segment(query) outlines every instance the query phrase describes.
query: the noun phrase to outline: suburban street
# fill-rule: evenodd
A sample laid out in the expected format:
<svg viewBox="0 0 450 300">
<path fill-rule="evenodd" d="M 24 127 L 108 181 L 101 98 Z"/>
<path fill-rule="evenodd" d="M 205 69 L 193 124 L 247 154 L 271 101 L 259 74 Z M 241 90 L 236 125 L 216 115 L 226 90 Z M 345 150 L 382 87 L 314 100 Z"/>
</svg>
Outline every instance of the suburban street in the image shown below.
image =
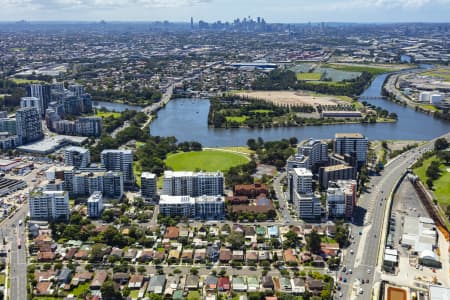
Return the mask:
<svg viewBox="0 0 450 300">
<path fill-rule="evenodd" d="M 280 172 L 274 179 L 273 183 L 273 187 L 277 196 L 279 205 L 279 212 L 281 216 L 281 219 L 287 223 L 291 224 L 293 223 L 293 219 L 290 213 L 289 208 L 289 204 L 285 196 L 285 192 L 283 191 L 283 187 L 281 183 L 281 182 L 286 176 L 285 172 Z"/>
</svg>

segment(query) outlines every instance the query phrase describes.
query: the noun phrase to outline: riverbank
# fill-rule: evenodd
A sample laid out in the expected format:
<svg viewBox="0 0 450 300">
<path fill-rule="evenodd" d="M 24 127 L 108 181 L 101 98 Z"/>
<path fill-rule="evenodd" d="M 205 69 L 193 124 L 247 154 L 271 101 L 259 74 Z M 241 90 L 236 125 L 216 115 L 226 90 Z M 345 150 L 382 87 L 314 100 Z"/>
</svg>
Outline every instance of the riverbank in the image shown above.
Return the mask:
<svg viewBox="0 0 450 300">
<path fill-rule="evenodd" d="M 385 98 L 390 101 L 400 105 L 406 106 L 415 110 L 416 111 L 435 117 L 446 121 L 450 121 L 450 115 L 448 112 L 446 113 L 442 110 L 432 105 L 424 104 L 415 102 L 407 96 L 405 95 L 397 88 L 399 77 L 405 75 L 405 73 L 395 73 L 387 76 L 384 85 L 383 83 L 382 93 Z M 423 72 L 423 70 L 415 70 L 410 74 Z"/>
</svg>

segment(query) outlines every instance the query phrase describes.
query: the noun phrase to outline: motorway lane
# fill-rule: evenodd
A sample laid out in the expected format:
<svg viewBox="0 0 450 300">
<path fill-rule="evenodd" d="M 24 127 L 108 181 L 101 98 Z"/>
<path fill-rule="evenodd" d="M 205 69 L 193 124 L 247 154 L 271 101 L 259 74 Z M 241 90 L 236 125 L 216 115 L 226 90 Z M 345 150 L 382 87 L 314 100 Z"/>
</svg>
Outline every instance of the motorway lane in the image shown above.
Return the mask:
<svg viewBox="0 0 450 300">
<path fill-rule="evenodd" d="M 7 219 L 7 222 L 2 223 L 1 227 L 6 240 L 9 244 L 10 254 L 9 252 L 10 274 L 10 300 L 19 300 L 26 299 L 27 295 L 26 284 L 27 279 L 26 252 L 25 246 L 26 236 L 25 224 L 19 225 L 19 221 L 25 219 L 28 209 L 27 205 L 23 205 L 11 219 Z M 20 249 L 18 249 L 18 239 L 20 239 L 22 244 Z"/>
<path fill-rule="evenodd" d="M 352 269 L 352 274 L 346 275 L 349 285 L 343 285 L 343 299 L 350 299 L 357 295 L 362 299 L 371 299 L 371 293 L 374 283 L 380 279 L 380 270 L 376 270 L 377 261 L 379 253 L 385 213 L 387 201 L 383 199 L 380 206 L 380 200 L 388 197 L 396 182 L 411 164 L 421 156 L 421 152 L 431 150 L 433 146 L 434 140 L 433 141 L 403 154 L 393 160 L 390 164 L 386 166 L 380 177 L 373 177 L 371 182 L 374 187 L 370 194 L 365 194 L 360 197 L 358 213 L 355 219 L 356 224 L 351 226 L 353 234 L 355 237 L 355 254 L 349 254 L 345 255 L 344 262 L 348 269 Z M 369 279 L 369 284 L 358 285 L 358 290 L 354 291 L 352 296 L 352 286 L 355 282 L 359 282 L 359 279 Z M 363 290 L 363 294 L 358 295 L 359 285 Z M 360 230 L 364 235 L 359 236 Z"/>
<path fill-rule="evenodd" d="M 10 284 L 9 292 L 10 300 L 23 300 L 27 298 L 27 282 L 26 247 L 26 225 L 24 221 L 28 213 L 28 203 L 24 203 L 17 206 L 17 208 L 12 217 L 4 219 L 0 224 L 0 231 L 8 244 L 7 248 L 11 250 L 8 254 L 8 260 L 10 264 L 9 272 Z M 35 170 L 24 176 L 12 176 L 7 173 L 6 178 L 22 179 L 27 183 L 27 187 L 14 193 L 7 201 L 11 203 L 15 203 L 15 195 L 26 194 L 35 186 L 39 184 L 38 175 L 42 167 L 49 167 L 49 164 L 35 163 Z M 22 243 L 21 249 L 18 249 L 17 244 L 17 239 L 20 238 Z M 23 224 L 19 226 L 19 221 L 23 219 Z"/>
</svg>

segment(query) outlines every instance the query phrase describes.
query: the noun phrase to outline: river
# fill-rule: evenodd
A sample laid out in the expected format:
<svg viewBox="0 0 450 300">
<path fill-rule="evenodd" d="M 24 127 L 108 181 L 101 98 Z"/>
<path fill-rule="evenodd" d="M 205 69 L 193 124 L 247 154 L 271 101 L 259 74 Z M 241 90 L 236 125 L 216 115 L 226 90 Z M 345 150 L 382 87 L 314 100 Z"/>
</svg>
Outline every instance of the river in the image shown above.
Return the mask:
<svg viewBox="0 0 450 300">
<path fill-rule="evenodd" d="M 248 139 L 261 137 L 265 140 L 279 140 L 283 138 L 297 137 L 300 141 L 311 137 L 319 139 L 333 138 L 335 133 L 359 132 L 373 140 L 397 139 L 402 140 L 429 140 L 450 131 L 450 123 L 437 119 L 425 114 L 417 112 L 410 108 L 404 107 L 386 100 L 365 100 L 368 102 L 386 109 L 397 114 L 399 119 L 396 123 L 362 124 L 346 124 L 299 127 L 290 127 L 257 129 L 241 128 L 231 129 L 209 128 L 207 122 L 209 107 L 209 100 L 197 99 L 176 99 L 170 101 L 165 107 L 158 112 L 158 118 L 151 123 L 150 129 L 151 135 L 168 136 L 175 136 L 178 141 L 199 141 L 202 145 L 211 147 L 222 146 L 234 146 L 245 145 Z M 361 96 L 380 96 L 383 83 L 388 74 L 383 74 L 376 77 Z"/>
</svg>

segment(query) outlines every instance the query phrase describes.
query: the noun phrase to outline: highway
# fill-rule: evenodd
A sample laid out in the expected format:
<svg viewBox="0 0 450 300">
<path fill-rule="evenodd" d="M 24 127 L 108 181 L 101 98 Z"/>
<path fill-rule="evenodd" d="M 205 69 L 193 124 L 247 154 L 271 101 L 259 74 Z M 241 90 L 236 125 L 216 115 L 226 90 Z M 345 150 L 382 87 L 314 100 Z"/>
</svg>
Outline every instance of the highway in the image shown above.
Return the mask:
<svg viewBox="0 0 450 300">
<path fill-rule="evenodd" d="M 16 205 L 16 212 L 9 218 L 4 219 L 0 224 L 0 231 L 6 242 L 6 248 L 9 250 L 7 260 L 9 264 L 9 272 L 6 277 L 11 282 L 8 291 L 10 300 L 20 300 L 27 299 L 27 271 L 26 248 L 26 225 L 24 221 L 28 213 L 28 203 L 16 204 L 16 196 L 21 194 L 26 195 L 35 185 L 39 184 L 38 174 L 43 167 L 48 168 L 50 164 L 43 164 L 34 162 L 35 170 L 24 176 L 15 176 L 7 174 L 6 178 L 23 179 L 27 184 L 26 188 L 18 191 L 7 197 L 2 200 Z M 20 238 L 21 244 L 20 250 L 18 247 L 18 241 Z M 23 220 L 23 224 L 19 225 L 20 220 Z"/>
<path fill-rule="evenodd" d="M 346 266 L 347 270 L 346 274 L 342 271 L 337 275 L 348 282 L 340 281 L 342 296 L 343 299 L 351 299 L 357 296 L 360 299 L 371 299 L 372 291 L 375 282 L 380 280 L 381 270 L 377 269 L 377 261 L 381 244 L 382 231 L 386 230 L 384 220 L 385 211 L 388 209 L 386 200 L 397 182 L 405 171 L 420 157 L 423 152 L 433 149 L 434 145 L 434 140 L 419 147 L 404 153 L 394 159 L 386 165 L 380 176 L 371 177 L 371 190 L 360 197 L 356 210 L 356 214 L 351 230 L 354 237 L 354 242 L 348 249 L 344 251 L 344 258 L 342 264 Z M 369 280 L 369 283 L 361 284 L 361 279 Z M 450 138 L 450 133 L 445 136 Z M 352 274 L 348 271 L 352 269 Z"/>
<path fill-rule="evenodd" d="M 9 268 L 10 290 L 10 300 L 21 300 L 27 298 L 27 275 L 26 252 L 25 242 L 26 240 L 26 235 L 25 224 L 19 225 L 19 221 L 25 219 L 28 209 L 27 205 L 23 205 L 11 219 L 7 219 L 7 221 L 1 225 L 3 229 L 2 230 L 10 249 L 9 256 L 10 270 Z M 18 241 L 20 238 L 21 244 L 20 250 L 18 247 Z"/>
</svg>

